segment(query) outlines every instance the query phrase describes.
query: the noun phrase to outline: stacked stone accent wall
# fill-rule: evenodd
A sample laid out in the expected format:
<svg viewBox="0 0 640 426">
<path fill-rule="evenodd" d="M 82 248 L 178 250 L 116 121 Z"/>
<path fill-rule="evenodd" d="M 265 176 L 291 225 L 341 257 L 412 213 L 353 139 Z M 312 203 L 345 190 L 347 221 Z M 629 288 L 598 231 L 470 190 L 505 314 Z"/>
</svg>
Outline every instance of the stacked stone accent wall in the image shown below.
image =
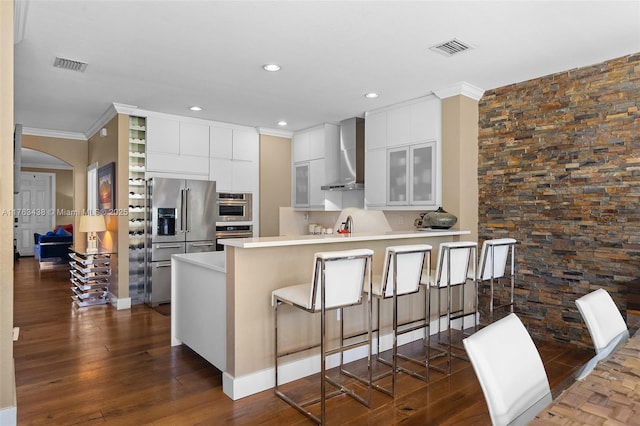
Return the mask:
<svg viewBox="0 0 640 426">
<path fill-rule="evenodd" d="M 521 314 L 532 335 L 542 339 L 566 341 L 591 347 L 592 343 L 575 304 L 575 299 L 601 286 L 609 291 L 625 316 L 627 282 L 640 276 L 640 53 L 602 63 L 487 91 L 479 103 L 479 240 L 509 236 L 517 239 L 516 312 Z"/>
</svg>

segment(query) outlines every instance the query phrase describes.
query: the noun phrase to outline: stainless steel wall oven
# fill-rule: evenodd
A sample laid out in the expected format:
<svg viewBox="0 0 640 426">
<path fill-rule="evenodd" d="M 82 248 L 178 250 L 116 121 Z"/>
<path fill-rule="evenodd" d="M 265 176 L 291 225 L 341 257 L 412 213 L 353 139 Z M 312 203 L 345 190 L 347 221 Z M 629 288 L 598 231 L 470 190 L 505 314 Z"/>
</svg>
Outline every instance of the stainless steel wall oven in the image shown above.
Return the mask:
<svg viewBox="0 0 640 426">
<path fill-rule="evenodd" d="M 249 238 L 253 237 L 253 225 L 230 225 L 216 226 L 216 251 L 223 251 L 225 245 L 219 244 L 218 240 L 222 239 L 237 238 Z"/>
<path fill-rule="evenodd" d="M 221 222 L 235 222 L 252 221 L 252 193 L 217 193 L 217 204 L 218 214 L 217 220 Z"/>
</svg>

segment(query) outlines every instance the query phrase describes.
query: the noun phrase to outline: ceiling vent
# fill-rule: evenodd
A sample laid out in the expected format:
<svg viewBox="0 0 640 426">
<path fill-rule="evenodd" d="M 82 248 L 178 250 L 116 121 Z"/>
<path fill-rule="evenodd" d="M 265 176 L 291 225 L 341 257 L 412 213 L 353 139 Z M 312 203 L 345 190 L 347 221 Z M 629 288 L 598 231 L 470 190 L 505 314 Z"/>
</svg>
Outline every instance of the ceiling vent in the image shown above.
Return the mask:
<svg viewBox="0 0 640 426">
<path fill-rule="evenodd" d="M 68 59 L 56 57 L 54 63 L 54 67 L 75 71 L 82 72 L 86 70 L 88 64 L 84 62 Z"/>
<path fill-rule="evenodd" d="M 444 55 L 448 56 L 452 56 L 459 53 L 466 51 L 472 48 L 472 46 L 457 39 L 452 39 L 452 40 L 433 46 L 430 49 Z"/>
</svg>

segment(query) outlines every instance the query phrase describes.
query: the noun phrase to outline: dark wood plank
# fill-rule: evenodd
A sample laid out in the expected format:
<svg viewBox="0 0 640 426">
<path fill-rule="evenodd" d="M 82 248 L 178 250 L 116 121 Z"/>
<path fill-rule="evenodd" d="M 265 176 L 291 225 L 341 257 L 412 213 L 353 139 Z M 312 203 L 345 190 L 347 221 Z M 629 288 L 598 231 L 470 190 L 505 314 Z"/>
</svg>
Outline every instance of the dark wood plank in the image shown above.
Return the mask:
<svg viewBox="0 0 640 426">
<path fill-rule="evenodd" d="M 187 425 L 210 424 L 249 425 L 307 425 L 309 421 L 274 395 L 270 390 L 236 401 L 230 400 L 222 391 L 220 372 L 187 347 L 170 347 L 170 318 L 166 309 L 155 310 L 145 306 L 134 306 L 131 310 L 117 311 L 109 306 L 74 308 L 71 302 L 67 269 L 40 271 L 33 258 L 23 258 L 15 264 L 14 325 L 20 327 L 20 338 L 14 345 L 19 424 L 69 424 L 89 425 L 105 423 L 120 425 L 143 424 Z M 403 374 L 398 375 L 397 396 L 395 399 L 374 391 L 372 408 L 368 409 L 346 396 L 332 398 L 328 404 L 329 424 L 361 425 L 432 424 L 490 424 L 486 404 L 472 367 L 467 361 L 455 359 L 450 377 L 433 371 L 429 384 Z M 552 387 L 569 385 L 568 377 L 593 354 L 589 351 L 554 342 L 536 342 L 543 358 Z M 317 375 L 294 382 L 289 386 L 306 393 L 320 388 Z"/>
</svg>

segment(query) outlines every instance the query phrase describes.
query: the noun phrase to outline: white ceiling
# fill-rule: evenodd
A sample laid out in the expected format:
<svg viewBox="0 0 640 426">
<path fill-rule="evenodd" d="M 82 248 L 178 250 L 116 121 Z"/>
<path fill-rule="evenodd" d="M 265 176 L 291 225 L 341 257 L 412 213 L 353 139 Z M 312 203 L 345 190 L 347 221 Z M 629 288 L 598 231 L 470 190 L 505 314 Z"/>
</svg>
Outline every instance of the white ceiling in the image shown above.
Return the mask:
<svg viewBox="0 0 640 426">
<path fill-rule="evenodd" d="M 142 109 L 275 129 L 279 120 L 287 120 L 289 131 L 361 115 L 366 111 L 417 97 L 462 81 L 485 90 L 634 53 L 640 51 L 640 1 L 626 1 L 211 1 L 15 0 L 20 41 L 15 46 L 15 120 L 24 127 L 85 134 L 113 102 L 137 106 Z M 475 48 L 449 58 L 430 50 L 431 46 L 454 38 L 470 44 Z M 52 67 L 56 56 L 88 62 L 87 72 L 81 73 Z M 283 67 L 278 73 L 266 73 L 260 66 L 273 61 Z M 378 100 L 365 99 L 363 95 L 371 90 L 380 93 Z M 193 104 L 205 108 L 196 114 L 187 109 Z"/>
</svg>

